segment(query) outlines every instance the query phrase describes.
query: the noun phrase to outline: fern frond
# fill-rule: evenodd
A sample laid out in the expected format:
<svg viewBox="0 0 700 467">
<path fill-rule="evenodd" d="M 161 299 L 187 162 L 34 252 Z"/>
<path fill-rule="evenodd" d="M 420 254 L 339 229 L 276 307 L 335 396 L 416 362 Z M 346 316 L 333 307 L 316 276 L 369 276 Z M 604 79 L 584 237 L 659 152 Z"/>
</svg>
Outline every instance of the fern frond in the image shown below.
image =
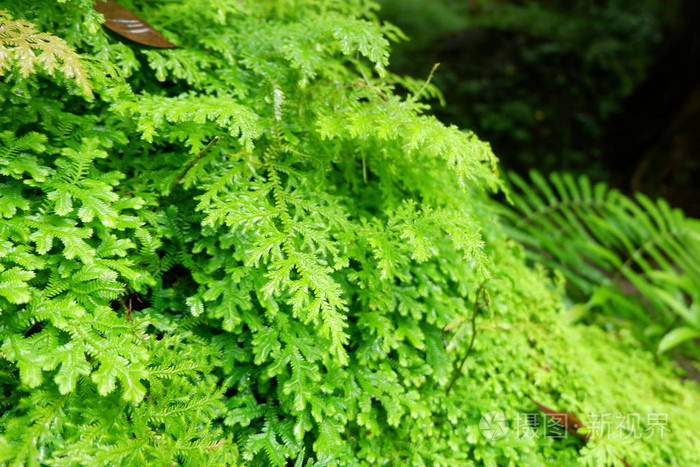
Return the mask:
<svg viewBox="0 0 700 467">
<path fill-rule="evenodd" d="M 73 78 L 81 89 L 88 97 L 92 97 L 92 92 L 87 75 L 78 55 L 67 43 L 60 38 L 50 34 L 39 32 L 33 23 L 22 20 L 14 20 L 5 10 L 0 10 L 0 77 L 14 65 L 18 65 L 21 76 L 26 77 L 34 73 L 38 67 L 49 74 L 60 72 L 67 78 Z"/>
<path fill-rule="evenodd" d="M 531 172 L 529 183 L 514 173 L 509 177 L 515 189 L 512 194 L 514 205 L 501 211 L 511 235 L 528 247 L 528 254 L 536 261 L 561 270 L 569 282 L 571 296 L 584 301 L 590 300 L 590 306 L 599 305 L 616 315 L 613 304 L 627 303 L 631 311 L 648 309 L 657 313 L 669 322 L 678 312 L 668 307 L 668 295 L 680 293 L 690 297 L 700 288 L 700 228 L 695 220 L 685 217 L 680 210 L 671 208 L 664 200 L 654 201 L 642 194 L 629 197 L 600 183 L 593 184 L 583 176 L 577 180 L 569 174 L 551 174 L 548 180 L 536 172 Z M 684 277 L 684 281 L 676 280 L 661 280 L 662 277 Z"/>
<path fill-rule="evenodd" d="M 227 131 L 233 137 L 238 137 L 240 144 L 250 149 L 254 140 L 260 135 L 262 130 L 258 121 L 258 116 L 248 108 L 241 105 L 234 99 L 221 97 L 191 96 L 184 95 L 177 97 L 146 96 L 134 101 L 124 101 L 114 104 L 114 111 L 126 116 L 135 117 L 139 130 L 146 141 L 152 141 L 157 131 L 167 128 L 173 124 L 184 124 L 187 130 L 181 134 L 194 153 L 200 152 L 204 147 L 204 135 L 200 135 L 192 125 L 199 126 L 209 124 Z"/>
</svg>

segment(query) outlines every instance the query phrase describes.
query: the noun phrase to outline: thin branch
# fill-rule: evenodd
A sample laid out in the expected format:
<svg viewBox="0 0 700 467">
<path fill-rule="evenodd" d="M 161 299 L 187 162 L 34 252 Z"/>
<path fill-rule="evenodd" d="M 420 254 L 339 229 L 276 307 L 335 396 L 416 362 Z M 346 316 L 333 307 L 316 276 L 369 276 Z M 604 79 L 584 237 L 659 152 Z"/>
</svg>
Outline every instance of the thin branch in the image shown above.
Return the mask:
<svg viewBox="0 0 700 467">
<path fill-rule="evenodd" d="M 211 141 L 198 153 L 196 157 L 190 160 L 180 174 L 176 178 L 173 183 L 173 187 L 181 182 L 181 181 L 187 173 L 194 165 L 198 160 L 202 158 L 211 147 L 221 139 L 218 135 L 213 137 Z"/>
<path fill-rule="evenodd" d="M 475 341 L 477 328 L 476 327 L 476 318 L 479 311 L 482 306 L 480 300 L 480 298 L 487 296 L 486 294 L 485 283 L 482 283 L 477 291 L 477 295 L 474 309 L 472 313 L 471 321 L 472 335 L 468 347 L 455 372 L 449 384 L 446 389 L 446 395 L 449 394 L 452 388 L 461 374 L 462 374 L 463 367 L 473 348 Z"/>
<path fill-rule="evenodd" d="M 432 68 L 427 79 L 423 84 L 421 88 L 411 97 L 411 101 L 415 102 L 421 94 L 425 91 L 432 80 L 433 77 L 436 71 L 440 65 L 440 63 L 435 63 Z"/>
</svg>

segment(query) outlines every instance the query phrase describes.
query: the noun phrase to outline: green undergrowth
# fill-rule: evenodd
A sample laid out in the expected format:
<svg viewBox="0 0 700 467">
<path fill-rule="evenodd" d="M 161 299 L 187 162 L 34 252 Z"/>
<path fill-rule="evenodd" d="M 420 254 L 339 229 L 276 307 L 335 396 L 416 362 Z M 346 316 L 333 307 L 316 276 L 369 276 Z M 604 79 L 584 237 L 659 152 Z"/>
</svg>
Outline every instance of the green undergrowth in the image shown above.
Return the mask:
<svg viewBox="0 0 700 467">
<path fill-rule="evenodd" d="M 630 336 L 567 323 L 558 274 L 526 267 L 522 248 L 504 235 L 488 195 L 502 188 L 493 153 L 473 134 L 440 124 L 420 99 L 437 92 L 428 84 L 388 74 L 389 41 L 401 33 L 376 21 L 371 4 L 364 1 L 277 1 L 123 2 L 181 48 L 169 50 L 148 49 L 105 32 L 90 0 L 7 2 L 0 20 L 1 122 L 0 144 L 0 464 L 19 465 L 555 465 L 653 464 L 698 465 L 698 385 L 682 382 L 667 362 L 656 362 Z M 572 435 L 557 440 L 519 422 L 526 413 L 540 414 L 533 401 L 578 414 L 591 431 L 588 443 Z M 593 417 L 623 415 L 631 424 L 594 431 Z M 33 33 L 52 35 L 38 47 Z"/>
</svg>

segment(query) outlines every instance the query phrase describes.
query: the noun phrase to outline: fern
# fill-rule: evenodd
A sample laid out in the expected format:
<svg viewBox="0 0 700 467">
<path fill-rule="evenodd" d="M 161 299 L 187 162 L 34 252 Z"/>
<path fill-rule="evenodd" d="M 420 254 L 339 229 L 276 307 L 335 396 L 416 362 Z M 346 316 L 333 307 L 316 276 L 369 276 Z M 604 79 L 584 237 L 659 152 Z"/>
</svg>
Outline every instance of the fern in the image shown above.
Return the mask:
<svg viewBox="0 0 700 467">
<path fill-rule="evenodd" d="M 674 346 L 696 336 L 700 326 L 700 315 L 697 311 L 700 285 L 700 222 L 687 218 L 678 209 L 673 209 L 663 200 L 653 201 L 640 193 L 631 198 L 600 183 L 594 185 L 583 176 L 577 180 L 569 174 L 552 174 L 548 181 L 538 173 L 531 172 L 531 184 L 514 174 L 510 177 L 517 190 L 513 192 L 514 208 L 503 212 L 510 225 L 512 235 L 528 246 L 534 259 L 562 271 L 569 282 L 572 297 L 585 302 L 579 313 L 598 306 L 608 314 L 646 322 L 652 334 L 657 335 L 682 322 L 684 327 L 697 330 L 680 334 L 686 338 L 673 338 Z M 677 329 L 667 334 L 661 346 L 664 350 L 670 348 L 668 336 L 680 336 Z M 655 313 L 647 317 L 646 311 Z"/>
<path fill-rule="evenodd" d="M 501 188 L 495 155 L 475 135 L 437 122 L 421 99 L 436 92 L 429 83 L 397 77 L 385 70 L 396 28 L 376 21 L 374 2 L 323 0 L 156 2 L 120 2 L 181 46 L 171 50 L 146 49 L 104 32 L 92 0 L 66 0 L 62 3 L 7 0 L 2 8 L 58 36 L 78 52 L 95 92 L 94 101 L 68 93 L 57 82 L 19 75 L 0 83 L 0 216 L 0 465 L 470 465 L 515 465 L 572 464 L 580 457 L 575 445 L 534 437 L 489 442 L 479 430 L 481 416 L 497 409 L 514 416 L 531 409 L 527 393 L 547 404 L 581 412 L 663 410 L 674 420 L 670 433 L 618 454 L 635 464 L 670 462 L 670 451 L 685 465 L 698 464 L 696 386 L 679 384 L 667 362 L 659 365 L 635 343 L 591 327 L 563 325 L 558 318 L 564 305 L 544 270 L 525 267 L 519 246 L 503 233 L 487 195 Z M 590 440 L 591 449 L 603 450 L 611 436 Z M 489 306 L 482 304 L 482 284 L 488 284 Z"/>
<path fill-rule="evenodd" d="M 66 77 L 74 79 L 85 95 L 92 98 L 92 92 L 86 72 L 78 56 L 64 40 L 53 35 L 39 32 L 33 24 L 27 21 L 14 19 L 4 10 L 0 10 L 0 77 L 13 66 L 18 65 L 21 77 L 27 77 L 36 72 L 37 67 L 49 74 L 60 72 Z"/>
<path fill-rule="evenodd" d="M 203 138 L 202 133 L 206 131 L 206 122 L 212 122 L 216 124 L 215 128 L 227 128 L 231 136 L 239 138 L 239 142 L 244 146 L 250 148 L 253 139 L 259 136 L 261 131 L 257 122 L 257 116 L 245 107 L 232 100 L 227 102 L 221 98 L 205 98 L 199 97 L 195 99 L 182 96 L 175 98 L 153 97 L 145 97 L 133 102 L 124 101 L 115 105 L 114 110 L 123 115 L 137 116 L 138 128 L 143 138 L 150 142 L 156 130 L 166 127 L 172 124 L 185 123 L 184 128 L 177 128 L 172 131 L 175 138 L 179 139 L 184 138 L 194 153 L 203 150 Z"/>
</svg>

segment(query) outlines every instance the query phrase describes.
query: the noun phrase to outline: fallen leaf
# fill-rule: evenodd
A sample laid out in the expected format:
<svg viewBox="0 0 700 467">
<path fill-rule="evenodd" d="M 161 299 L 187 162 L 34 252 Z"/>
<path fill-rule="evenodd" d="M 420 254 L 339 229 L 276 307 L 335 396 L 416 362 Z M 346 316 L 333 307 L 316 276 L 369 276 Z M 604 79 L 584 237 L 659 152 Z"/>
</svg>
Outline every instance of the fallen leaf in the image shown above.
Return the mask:
<svg viewBox="0 0 700 467">
<path fill-rule="evenodd" d="M 178 46 L 170 42 L 166 39 L 149 24 L 113 0 L 101 1 L 103 0 L 97 0 L 94 6 L 95 10 L 104 15 L 105 19 L 104 26 L 116 33 L 126 38 L 143 45 L 160 48 L 177 48 Z"/>
<path fill-rule="evenodd" d="M 553 410 L 545 406 L 530 398 L 533 403 L 545 414 L 556 421 L 560 425 L 572 434 L 586 441 L 589 439 L 590 435 L 586 433 L 579 433 L 578 429 L 585 428 L 585 426 L 575 414 L 567 412 L 561 412 Z"/>
<path fill-rule="evenodd" d="M 530 397 L 527 397 L 546 415 L 555 420 L 555 421 L 569 432 L 574 435 L 585 441 L 589 441 L 590 435 L 587 433 L 580 433 L 578 430 L 586 427 L 574 413 L 566 412 L 558 412 L 539 403 Z M 616 456 L 624 465 L 626 467 L 631 467 L 629 463 L 622 457 Z"/>
</svg>

